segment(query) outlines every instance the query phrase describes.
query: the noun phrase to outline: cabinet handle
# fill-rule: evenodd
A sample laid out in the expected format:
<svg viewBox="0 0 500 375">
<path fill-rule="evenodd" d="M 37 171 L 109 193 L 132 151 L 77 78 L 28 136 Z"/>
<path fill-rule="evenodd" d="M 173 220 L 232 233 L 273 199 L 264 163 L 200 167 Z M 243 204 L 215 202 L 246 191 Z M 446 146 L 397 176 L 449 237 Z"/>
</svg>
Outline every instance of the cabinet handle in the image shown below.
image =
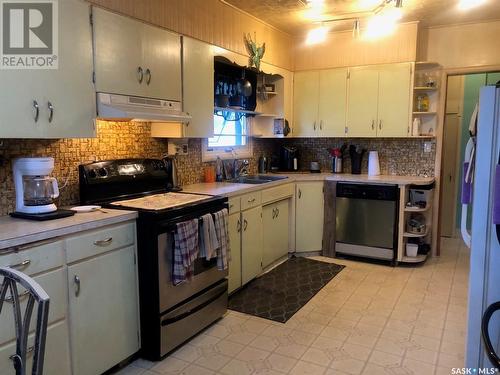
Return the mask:
<svg viewBox="0 0 500 375">
<path fill-rule="evenodd" d="M 379 130 L 383 129 L 382 128 L 382 120 L 379 120 Z"/>
<path fill-rule="evenodd" d="M 7 267 L 15 269 L 21 268 L 25 267 L 31 263 L 31 260 L 29 259 L 27 259 L 23 261 L 22 262 L 10 265 L 7 266 Z"/>
<path fill-rule="evenodd" d="M 142 84 L 144 76 L 144 73 L 142 67 L 138 67 L 137 72 L 137 78 L 139 83 Z"/>
<path fill-rule="evenodd" d="M 319 127 L 321 131 L 323 128 L 323 120 L 320 121 L 320 126 Z"/>
<path fill-rule="evenodd" d="M 22 293 L 18 295 L 18 297 L 19 301 L 25 298 L 29 295 L 29 291 L 27 290 Z M 8 303 L 13 303 L 14 299 L 12 296 L 8 296 L 10 297 L 6 297 L 5 300 Z"/>
<path fill-rule="evenodd" d="M 298 191 L 298 196 L 300 200 L 302 193 L 300 189 Z"/>
<path fill-rule="evenodd" d="M 49 123 L 51 123 L 53 119 L 54 115 L 54 107 L 50 101 L 48 103 L 49 114 L 49 118 L 48 119 Z"/>
<path fill-rule="evenodd" d="M 229 209 L 232 209 L 234 206 L 234 204 L 230 204 L 229 207 Z"/>
<path fill-rule="evenodd" d="M 273 220 L 276 216 L 276 209 L 274 208 L 272 212 L 272 218 Z"/>
<path fill-rule="evenodd" d="M 150 85 L 152 77 L 151 69 L 147 68 L 145 73 L 146 75 L 146 84 L 149 85 Z"/>
<path fill-rule="evenodd" d="M 26 351 L 26 355 L 33 353 L 34 349 L 34 346 L 30 346 Z M 19 356 L 16 354 L 12 354 L 14 355 L 10 355 L 9 358 L 12 361 L 14 361 L 16 358 L 19 359 Z"/>
<path fill-rule="evenodd" d="M 110 245 L 112 243 L 113 239 L 114 238 L 110 237 L 104 240 L 98 240 L 94 242 L 94 245 L 104 247 Z"/>
<path fill-rule="evenodd" d="M 240 219 L 238 219 L 237 224 L 237 232 L 240 233 L 241 231 L 241 223 Z"/>
<path fill-rule="evenodd" d="M 375 120 L 372 120 L 371 126 L 372 130 L 375 130 Z"/>
<path fill-rule="evenodd" d="M 280 209 L 276 208 L 276 217 L 280 216 L 279 215 L 279 210 Z"/>
<path fill-rule="evenodd" d="M 80 293 L 81 287 L 81 281 L 78 275 L 76 275 L 74 276 L 75 290 L 75 296 L 78 297 Z"/>
<path fill-rule="evenodd" d="M 248 199 L 248 201 L 246 202 L 251 203 L 255 202 L 256 198 L 251 198 L 253 199 Z"/>
<path fill-rule="evenodd" d="M 248 223 L 246 219 L 244 219 L 243 231 L 246 231 L 247 227 L 248 227 Z"/>
<path fill-rule="evenodd" d="M 38 102 L 35 100 L 33 100 L 33 107 L 35 110 L 34 119 L 35 123 L 38 122 L 39 116 L 40 111 Z"/>
<path fill-rule="evenodd" d="M 314 121 L 313 125 L 313 129 L 316 130 L 316 121 Z"/>
</svg>

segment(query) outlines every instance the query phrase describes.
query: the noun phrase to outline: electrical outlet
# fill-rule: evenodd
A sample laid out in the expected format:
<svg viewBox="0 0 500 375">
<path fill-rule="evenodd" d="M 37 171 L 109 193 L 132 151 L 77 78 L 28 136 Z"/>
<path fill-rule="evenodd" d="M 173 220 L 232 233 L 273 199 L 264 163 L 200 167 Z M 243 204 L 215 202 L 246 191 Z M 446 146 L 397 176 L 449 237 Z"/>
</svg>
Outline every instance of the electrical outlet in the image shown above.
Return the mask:
<svg viewBox="0 0 500 375">
<path fill-rule="evenodd" d="M 431 153 L 432 151 L 432 142 L 424 142 L 423 147 L 424 154 L 425 153 Z"/>
<path fill-rule="evenodd" d="M 173 140 L 169 140 L 168 143 L 168 155 L 187 155 L 189 150 L 188 151 L 188 146 L 187 139 L 175 139 Z"/>
</svg>

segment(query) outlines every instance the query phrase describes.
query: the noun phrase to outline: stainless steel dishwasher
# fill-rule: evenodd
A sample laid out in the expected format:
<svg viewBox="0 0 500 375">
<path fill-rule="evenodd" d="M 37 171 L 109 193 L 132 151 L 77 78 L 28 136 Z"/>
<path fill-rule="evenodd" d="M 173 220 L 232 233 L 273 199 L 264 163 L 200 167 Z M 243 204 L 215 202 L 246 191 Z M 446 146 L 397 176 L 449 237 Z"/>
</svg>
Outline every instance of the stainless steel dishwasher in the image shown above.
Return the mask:
<svg viewBox="0 0 500 375">
<path fill-rule="evenodd" d="M 397 185 L 385 185 L 354 183 L 338 183 L 336 190 L 336 242 L 335 247 L 336 253 L 355 256 L 386 260 L 395 262 L 397 250 L 399 202 L 399 189 Z"/>
</svg>

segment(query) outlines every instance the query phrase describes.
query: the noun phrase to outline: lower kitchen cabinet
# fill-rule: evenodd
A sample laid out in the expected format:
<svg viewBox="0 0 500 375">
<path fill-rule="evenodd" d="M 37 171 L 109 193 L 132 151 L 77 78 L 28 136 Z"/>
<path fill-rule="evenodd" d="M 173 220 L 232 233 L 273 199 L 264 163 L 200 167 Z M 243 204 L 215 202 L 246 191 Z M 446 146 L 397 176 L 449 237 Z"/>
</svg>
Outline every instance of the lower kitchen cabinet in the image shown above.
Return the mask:
<svg viewBox="0 0 500 375">
<path fill-rule="evenodd" d="M 228 280 L 228 292 L 231 293 L 242 285 L 241 282 L 241 215 L 239 211 L 233 214 L 229 215 L 229 238 L 231 249 L 231 258 L 229 263 Z"/>
<path fill-rule="evenodd" d="M 261 205 L 242 212 L 241 216 L 242 224 L 242 239 L 241 256 L 242 284 L 245 284 L 257 276 L 262 272 L 262 260 L 263 240 L 262 217 L 262 209 Z"/>
<path fill-rule="evenodd" d="M 137 300 L 138 296 L 134 246 L 129 246 L 68 266 L 69 298 L 69 308 L 73 373 L 77 375 L 89 375 L 102 373 L 139 350 L 139 333 Z"/>
<path fill-rule="evenodd" d="M 295 225 L 296 247 L 296 252 L 322 251 L 324 208 L 323 181 L 320 182 L 301 182 L 296 184 L 296 221 Z"/>
<path fill-rule="evenodd" d="M 262 263 L 264 268 L 268 266 L 272 263 L 288 254 L 289 248 L 289 199 L 286 199 L 264 206 L 262 210 L 263 222 L 263 246 Z"/>
</svg>

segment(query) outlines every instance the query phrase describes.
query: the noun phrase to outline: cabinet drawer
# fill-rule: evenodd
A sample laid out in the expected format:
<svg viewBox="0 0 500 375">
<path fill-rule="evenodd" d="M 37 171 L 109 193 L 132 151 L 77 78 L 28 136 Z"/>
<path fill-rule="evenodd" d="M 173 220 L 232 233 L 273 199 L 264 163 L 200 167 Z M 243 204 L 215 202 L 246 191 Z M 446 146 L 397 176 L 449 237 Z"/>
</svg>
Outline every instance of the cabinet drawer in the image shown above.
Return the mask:
<svg viewBox="0 0 500 375">
<path fill-rule="evenodd" d="M 67 323 L 65 320 L 48 327 L 46 341 L 43 374 L 69 375 L 71 372 L 69 358 L 69 344 Z M 5 375 L 15 375 L 15 371 L 12 362 L 9 357 L 16 353 L 16 343 L 12 342 L 4 346 L 0 347 L 0 374 Z M 33 352 L 29 352 L 28 356 L 26 374 L 31 374 L 33 356 Z M 28 337 L 28 349 L 34 345 L 34 333 Z"/>
<path fill-rule="evenodd" d="M 229 198 L 228 200 L 229 214 L 231 214 L 239 212 L 241 209 L 241 199 L 240 197 L 236 197 L 234 198 Z"/>
<path fill-rule="evenodd" d="M 287 185 L 278 186 L 273 188 L 267 189 L 262 192 L 262 204 L 264 204 L 276 201 L 287 198 L 293 196 L 294 190 L 293 184 L 285 184 Z"/>
<path fill-rule="evenodd" d="M 241 196 L 241 210 L 245 210 L 254 207 L 261 205 L 262 199 L 262 195 L 260 191 L 255 192 L 251 193 Z"/>
<path fill-rule="evenodd" d="M 134 244 L 135 240 L 135 222 L 131 222 L 109 227 L 99 230 L 89 231 L 77 236 L 71 237 L 66 240 L 67 262 L 70 263 L 87 258 L 116 249 Z"/>
<path fill-rule="evenodd" d="M 48 294 L 50 298 L 49 315 L 48 320 L 49 324 L 65 317 L 67 308 L 67 283 L 66 270 L 60 269 L 39 275 L 34 278 Z M 15 339 L 14 318 L 11 304 L 6 301 L 0 315 L 0 344 Z M 19 287 L 18 291 L 21 302 L 21 311 L 23 316 L 28 298 L 23 297 L 24 288 Z M 35 304 L 30 326 L 30 330 L 35 330 L 36 324 L 36 310 L 37 306 Z"/>
<path fill-rule="evenodd" d="M 40 242 L 14 248 L 2 250 L 0 252 L 0 267 L 11 267 L 28 275 L 31 275 L 42 272 L 62 266 L 64 262 L 63 249 L 63 241 L 58 241 L 54 242 Z"/>
</svg>

